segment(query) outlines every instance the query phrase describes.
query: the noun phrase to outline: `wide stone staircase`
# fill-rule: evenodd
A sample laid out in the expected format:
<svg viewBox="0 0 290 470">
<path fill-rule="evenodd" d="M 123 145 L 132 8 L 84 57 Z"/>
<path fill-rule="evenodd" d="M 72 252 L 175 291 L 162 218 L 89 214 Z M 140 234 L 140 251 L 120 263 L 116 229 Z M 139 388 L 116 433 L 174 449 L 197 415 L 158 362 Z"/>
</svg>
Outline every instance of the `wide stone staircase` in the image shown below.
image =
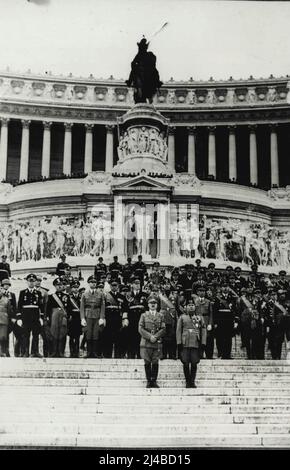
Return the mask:
<svg viewBox="0 0 290 470">
<path fill-rule="evenodd" d="M 65 359 L 0 358 L 0 448 L 112 448 L 116 447 L 133 448 L 199 447 L 230 448 L 290 448 L 290 361 L 202 360 L 198 369 L 196 389 L 185 389 L 180 361 L 166 360 L 160 362 L 159 389 L 145 389 L 143 360 L 93 359 Z"/>
</svg>

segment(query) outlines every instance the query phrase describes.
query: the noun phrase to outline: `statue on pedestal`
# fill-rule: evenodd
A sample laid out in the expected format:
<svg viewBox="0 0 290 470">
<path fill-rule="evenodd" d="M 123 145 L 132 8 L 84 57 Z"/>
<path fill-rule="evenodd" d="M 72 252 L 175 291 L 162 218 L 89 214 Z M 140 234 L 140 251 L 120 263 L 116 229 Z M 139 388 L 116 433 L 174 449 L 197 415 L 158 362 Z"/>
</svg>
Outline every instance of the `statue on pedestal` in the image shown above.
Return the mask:
<svg viewBox="0 0 290 470">
<path fill-rule="evenodd" d="M 159 74 L 156 68 L 156 56 L 151 52 L 147 51 L 149 44 L 144 36 L 141 41 L 137 43 L 139 51 L 131 63 L 131 72 L 129 78 L 126 82 L 127 85 L 134 88 L 134 99 L 135 103 L 142 103 L 153 102 L 153 97 L 156 93 L 158 89 L 162 86 L 162 82 L 160 81 Z"/>
</svg>

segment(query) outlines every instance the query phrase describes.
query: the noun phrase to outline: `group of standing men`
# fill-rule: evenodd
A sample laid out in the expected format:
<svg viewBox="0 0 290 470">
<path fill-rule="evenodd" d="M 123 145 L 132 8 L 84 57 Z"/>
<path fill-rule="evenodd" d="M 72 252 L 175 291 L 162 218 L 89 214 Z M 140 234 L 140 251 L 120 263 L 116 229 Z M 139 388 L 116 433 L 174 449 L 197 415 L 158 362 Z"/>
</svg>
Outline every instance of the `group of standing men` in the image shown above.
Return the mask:
<svg viewBox="0 0 290 470">
<path fill-rule="evenodd" d="M 28 288 L 21 290 L 17 303 L 16 297 L 10 290 L 10 269 L 4 258 L 0 264 L 0 278 L 2 277 L 0 292 L 0 356 L 9 355 L 9 333 L 13 331 L 15 338 L 14 356 L 27 356 L 41 357 L 39 351 L 39 336 L 43 337 L 43 356 L 64 357 L 67 336 L 69 336 L 70 357 L 78 357 L 80 347 L 87 347 L 87 357 L 144 358 L 148 386 L 157 386 L 158 358 L 182 359 L 187 386 L 194 386 L 197 362 L 204 356 L 209 359 L 213 358 L 215 342 L 218 356 L 223 359 L 231 359 L 233 337 L 239 333 L 249 359 L 264 359 L 266 339 L 273 359 L 280 359 L 283 341 L 290 341 L 290 287 L 284 271 L 275 276 L 265 276 L 257 272 L 257 267 L 253 266 L 249 277 L 242 276 L 240 268 L 233 269 L 229 266 L 224 272 L 218 272 L 213 262 L 206 268 L 201 266 L 200 260 L 196 260 L 196 264 L 174 268 L 169 278 L 156 261 L 149 274 L 140 255 L 136 264 L 129 258 L 123 267 L 118 261 L 118 257 L 107 267 L 100 257 L 92 276 L 87 279 L 88 287 L 80 289 L 80 279 L 71 276 L 70 267 L 63 258 L 57 267 L 57 276 L 53 282 L 55 293 L 49 293 L 41 284 L 41 277 L 31 273 L 26 278 Z"/>
</svg>

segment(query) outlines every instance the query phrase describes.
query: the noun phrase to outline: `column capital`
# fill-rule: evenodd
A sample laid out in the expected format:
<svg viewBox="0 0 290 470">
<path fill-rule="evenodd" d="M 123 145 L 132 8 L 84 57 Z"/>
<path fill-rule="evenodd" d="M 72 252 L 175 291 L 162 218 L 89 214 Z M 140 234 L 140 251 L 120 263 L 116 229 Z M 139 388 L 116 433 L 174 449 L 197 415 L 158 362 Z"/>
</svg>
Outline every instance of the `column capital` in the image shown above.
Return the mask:
<svg viewBox="0 0 290 470">
<path fill-rule="evenodd" d="M 188 133 L 191 134 L 196 134 L 197 130 L 197 127 L 195 126 L 187 126 Z"/>
<path fill-rule="evenodd" d="M 116 126 L 112 124 L 108 124 L 104 127 L 106 127 L 107 132 L 113 132 L 113 131 Z"/>
<path fill-rule="evenodd" d="M 7 126 L 10 120 L 10 118 L 2 117 L 4 118 L 0 118 L 1 124 L 3 126 Z"/>
<path fill-rule="evenodd" d="M 230 133 L 234 133 L 237 128 L 237 125 L 228 125 L 227 127 Z"/>
<path fill-rule="evenodd" d="M 277 132 L 278 126 L 278 124 L 276 123 L 273 123 L 269 124 L 270 131 L 273 132 Z"/>
<path fill-rule="evenodd" d="M 64 125 L 65 131 L 71 131 L 72 128 L 74 123 L 68 122 L 64 122 Z"/>
<path fill-rule="evenodd" d="M 176 131 L 176 126 L 170 126 L 169 125 L 168 130 L 169 135 L 174 135 L 175 129 Z"/>
<path fill-rule="evenodd" d="M 207 126 L 207 128 L 210 133 L 214 133 L 216 129 L 217 126 Z"/>
<path fill-rule="evenodd" d="M 31 122 L 31 120 L 23 120 L 25 119 L 21 120 L 22 126 L 24 129 L 28 129 Z"/>
<path fill-rule="evenodd" d="M 87 132 L 92 132 L 94 127 L 94 124 L 92 124 L 86 123 L 85 126 Z"/>
<path fill-rule="evenodd" d="M 248 129 L 249 129 L 251 133 L 255 133 L 256 131 L 258 126 L 256 125 L 258 124 L 250 124 L 252 125 L 248 125 Z"/>
<path fill-rule="evenodd" d="M 52 122 L 48 121 L 43 121 L 43 125 L 44 129 L 46 129 L 50 130 L 51 126 L 52 126 Z"/>
</svg>

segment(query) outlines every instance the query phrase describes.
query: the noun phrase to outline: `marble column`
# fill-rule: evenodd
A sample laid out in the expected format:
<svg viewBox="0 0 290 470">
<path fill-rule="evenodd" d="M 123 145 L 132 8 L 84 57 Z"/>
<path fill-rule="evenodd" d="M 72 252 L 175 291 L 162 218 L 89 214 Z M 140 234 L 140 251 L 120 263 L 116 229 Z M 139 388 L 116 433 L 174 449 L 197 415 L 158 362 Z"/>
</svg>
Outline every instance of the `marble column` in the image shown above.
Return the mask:
<svg viewBox="0 0 290 470">
<path fill-rule="evenodd" d="M 272 125 L 270 128 L 270 147 L 271 169 L 271 187 L 275 186 L 279 187 L 279 163 L 278 148 L 277 129 L 277 125 Z"/>
<path fill-rule="evenodd" d="M 72 157 L 72 129 L 73 123 L 67 122 L 65 122 L 64 125 L 65 130 L 64 137 L 64 143 L 63 164 L 63 174 L 66 175 L 70 175 L 71 173 Z"/>
<path fill-rule="evenodd" d="M 232 181 L 232 180 L 236 181 L 237 179 L 237 164 L 236 143 L 236 136 L 235 129 L 236 131 L 236 126 L 228 126 L 229 132 L 229 180 Z"/>
<path fill-rule="evenodd" d="M 216 127 L 209 127 L 208 130 L 209 130 L 208 141 L 208 175 L 212 175 L 216 180 L 216 150 L 215 131 Z"/>
<path fill-rule="evenodd" d="M 124 226 L 125 206 L 122 200 L 122 196 L 114 196 L 114 227 L 113 231 L 114 237 L 114 248 L 113 250 L 115 255 L 117 255 L 120 259 L 125 258 L 125 241 L 127 241 L 124 236 Z"/>
<path fill-rule="evenodd" d="M 85 124 L 86 131 L 85 136 L 85 148 L 84 169 L 84 173 L 88 173 L 92 172 L 93 156 L 93 133 L 92 135 L 93 129 L 93 124 Z"/>
<path fill-rule="evenodd" d="M 257 147 L 256 130 L 257 126 L 253 125 L 249 126 L 250 132 L 250 182 L 253 186 L 258 184 L 258 173 L 257 152 Z"/>
<path fill-rule="evenodd" d="M 158 228 L 157 234 L 159 241 L 159 257 L 168 260 L 169 254 L 169 241 L 170 243 L 169 236 L 169 203 L 159 203 L 158 206 L 157 218 Z"/>
<path fill-rule="evenodd" d="M 7 169 L 8 147 L 8 127 L 9 119 L 7 118 L 1 118 L 1 127 L 0 148 L 0 183 L 2 180 L 6 180 L 7 176 Z"/>
<path fill-rule="evenodd" d="M 42 177 L 47 178 L 50 176 L 50 158 L 51 136 L 51 128 L 52 122 L 46 122 L 47 121 L 43 122 L 43 124 L 44 128 L 43 137 L 42 160 L 42 166 L 41 173 Z"/>
<path fill-rule="evenodd" d="M 188 173 L 191 174 L 195 174 L 196 172 L 196 164 L 195 147 L 196 127 L 188 127 Z"/>
<path fill-rule="evenodd" d="M 174 133 L 175 131 L 175 127 L 169 127 L 168 144 L 168 162 L 169 168 L 173 171 L 175 171 L 175 137 Z"/>
<path fill-rule="evenodd" d="M 115 126 L 111 125 L 106 125 L 106 131 L 107 129 L 106 138 L 106 150 L 105 171 L 107 172 L 111 172 L 113 167 L 113 131 Z"/>
<path fill-rule="evenodd" d="M 21 146 L 20 165 L 20 169 L 19 180 L 22 181 L 27 181 L 28 179 L 29 161 L 29 126 L 31 121 L 27 120 L 22 120 L 22 133 Z"/>
</svg>

